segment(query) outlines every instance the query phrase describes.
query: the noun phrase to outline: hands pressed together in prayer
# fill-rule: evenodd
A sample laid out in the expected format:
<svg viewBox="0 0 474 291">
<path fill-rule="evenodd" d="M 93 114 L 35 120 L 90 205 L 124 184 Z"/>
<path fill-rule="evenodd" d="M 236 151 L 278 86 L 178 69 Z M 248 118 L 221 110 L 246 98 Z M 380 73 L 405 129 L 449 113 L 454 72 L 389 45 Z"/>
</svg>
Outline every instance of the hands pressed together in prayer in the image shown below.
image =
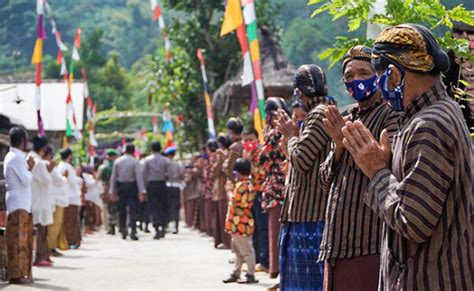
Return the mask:
<svg viewBox="0 0 474 291">
<path fill-rule="evenodd" d="M 291 119 L 285 111 L 279 108 L 275 115 L 275 123 L 276 127 L 286 139 L 289 139 L 293 137 L 298 135 L 299 128 L 298 127 L 295 122 Z"/>
<path fill-rule="evenodd" d="M 348 120 L 349 122 L 349 117 L 342 117 L 336 106 L 329 106 L 325 111 L 325 117 L 327 117 L 322 120 L 328 133 L 331 137 L 335 144 L 338 149 L 344 149 L 343 140 L 344 136 L 342 132 L 342 129 L 345 125 Z"/>
<path fill-rule="evenodd" d="M 361 169 L 365 175 L 371 178 L 380 170 L 389 166 L 391 151 L 390 142 L 386 128 L 381 132 L 380 143 L 376 140 L 368 129 L 360 121 L 350 122 L 350 121 L 341 129 L 344 136 L 343 142 L 344 146 L 348 149 L 357 164 Z"/>
<path fill-rule="evenodd" d="M 347 116 L 343 118 L 335 106 L 329 106 L 325 112 L 326 118 L 322 120 L 328 133 L 332 138 L 336 146 L 336 154 L 342 152 L 342 150 L 347 149 L 353 157 L 356 163 L 367 177 L 371 178 L 380 170 L 389 166 L 391 151 L 390 143 L 387 131 L 384 129 L 381 135 L 380 142 L 376 140 L 366 126 L 360 121 L 351 122 Z"/>
</svg>

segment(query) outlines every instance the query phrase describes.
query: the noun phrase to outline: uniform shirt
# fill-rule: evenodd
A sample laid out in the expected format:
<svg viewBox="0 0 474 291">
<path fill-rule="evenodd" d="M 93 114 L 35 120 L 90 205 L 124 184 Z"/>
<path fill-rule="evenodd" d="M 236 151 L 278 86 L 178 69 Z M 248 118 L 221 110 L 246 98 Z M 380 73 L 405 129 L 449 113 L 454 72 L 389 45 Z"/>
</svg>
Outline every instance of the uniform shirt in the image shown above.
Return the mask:
<svg viewBox="0 0 474 291">
<path fill-rule="evenodd" d="M 369 180 L 357 165 L 349 151 L 345 150 L 337 164 L 334 160 L 335 152 L 331 151 L 326 161 L 321 167 L 321 177 L 325 188 L 329 189 L 324 230 L 320 250 L 319 260 L 324 260 L 332 258 L 347 258 L 380 253 L 382 222 L 378 217 L 364 202 L 364 198 Z M 397 129 L 396 123 L 398 116 L 381 98 L 380 99 L 367 108 L 361 109 L 357 106 L 350 111 L 349 117 L 352 121 L 359 120 L 368 128 L 376 140 L 380 140 L 380 135 L 383 129 L 387 129 L 390 139 L 396 133 Z"/>
<path fill-rule="evenodd" d="M 125 154 L 118 158 L 114 163 L 112 171 L 110 189 L 110 193 L 117 193 L 117 183 L 132 183 L 136 182 L 138 189 L 140 193 L 144 193 L 145 191 L 144 177 L 142 172 L 142 168 L 138 160 L 129 154 Z M 151 172 L 149 175 L 151 176 Z"/>
<path fill-rule="evenodd" d="M 244 178 L 236 184 L 231 201 L 229 201 L 228 211 L 227 212 L 225 229 L 229 234 L 236 235 L 249 236 L 253 234 L 255 226 L 254 220 L 251 209 L 253 205 L 255 194 L 252 184 L 248 178 Z"/>
<path fill-rule="evenodd" d="M 182 166 L 175 160 L 170 158 L 169 162 L 168 173 L 167 186 L 170 187 L 181 187 L 182 182 L 184 179 L 184 170 Z"/>
<path fill-rule="evenodd" d="M 377 213 L 384 223 L 381 252 L 380 290 L 474 290 L 474 250 L 472 213 L 473 213 L 472 152 L 472 142 L 458 104 L 447 95 L 444 85 L 440 82 L 412 101 L 398 120 L 398 133 L 394 140 L 391 167 L 378 171 L 371 180 L 365 198 L 366 203 Z"/>
<path fill-rule="evenodd" d="M 32 193 L 32 208 L 33 224 L 39 224 L 45 226 L 49 225 L 53 223 L 53 210 L 51 206 L 53 203 L 54 198 L 51 192 L 52 182 L 52 177 L 47 168 L 47 161 L 43 160 L 41 156 L 33 151 L 28 154 L 28 157 L 34 158 L 35 164 L 31 171 L 33 178 L 31 185 Z"/>
<path fill-rule="evenodd" d="M 32 175 L 28 169 L 28 166 L 26 160 L 26 153 L 11 146 L 9 151 L 5 157 L 3 170 L 6 183 L 6 205 L 8 213 L 12 213 L 19 209 L 24 210 L 30 213 L 31 211 L 32 198 L 31 193 L 31 187 Z"/>
<path fill-rule="evenodd" d="M 288 185 L 286 189 L 286 196 L 283 206 L 281 217 L 281 222 L 314 222 L 324 220 L 326 207 L 327 196 L 324 192 L 321 184 L 318 179 L 319 175 L 319 166 L 326 158 L 330 150 L 331 144 L 329 135 L 326 131 L 322 120 L 325 116 L 324 112 L 328 105 L 335 104 L 331 99 L 323 97 L 313 98 L 310 110 L 301 129 L 299 136 L 289 139 L 287 147 L 288 151 L 289 169 Z"/>
<path fill-rule="evenodd" d="M 169 172 L 168 167 L 169 169 L 169 159 L 165 157 L 158 153 L 154 153 L 144 159 L 143 168 L 143 178 L 146 184 L 153 181 L 165 182 L 168 178 Z"/>
<path fill-rule="evenodd" d="M 81 178 L 77 176 L 76 172 L 72 165 L 63 161 L 61 161 L 58 166 L 58 170 L 63 177 L 65 172 L 68 172 L 67 179 L 65 189 L 68 196 L 68 205 L 81 206 L 81 189 L 79 185 Z"/>
</svg>

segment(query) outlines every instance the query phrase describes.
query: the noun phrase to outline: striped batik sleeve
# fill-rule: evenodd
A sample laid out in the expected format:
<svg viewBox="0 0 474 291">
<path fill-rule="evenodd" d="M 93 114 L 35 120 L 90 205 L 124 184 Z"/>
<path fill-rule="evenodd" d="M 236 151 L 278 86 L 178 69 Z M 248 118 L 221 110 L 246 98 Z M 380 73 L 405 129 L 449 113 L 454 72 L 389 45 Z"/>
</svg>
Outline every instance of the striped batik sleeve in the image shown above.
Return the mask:
<svg viewBox="0 0 474 291">
<path fill-rule="evenodd" d="M 315 166 L 314 163 L 324 149 L 327 142 L 330 138 L 325 128 L 323 123 L 325 105 L 319 105 L 308 114 L 304 128 L 299 137 L 293 137 L 288 142 L 288 148 L 289 160 L 296 171 L 300 172 L 307 172 L 310 168 Z"/>
<path fill-rule="evenodd" d="M 322 187 L 322 188 L 325 193 L 329 192 L 330 189 L 333 181 L 334 180 L 335 172 L 337 164 L 335 161 L 335 146 L 333 141 L 331 145 L 331 150 L 326 159 L 320 166 L 320 174 L 318 178 Z"/>
<path fill-rule="evenodd" d="M 417 243 L 421 243 L 427 240 L 434 231 L 443 212 L 446 196 L 450 189 L 454 174 L 454 162 L 452 158 L 452 145 L 454 138 L 448 128 L 444 127 L 438 119 L 415 122 L 414 127 L 407 129 L 413 131 L 404 142 L 403 147 L 396 147 L 393 156 L 393 164 L 400 163 L 400 171 L 404 177 L 399 181 L 388 168 L 378 171 L 371 181 L 364 201 L 383 219 L 386 225 L 404 237 Z"/>
<path fill-rule="evenodd" d="M 226 176 L 231 178 L 233 176 L 233 172 L 234 166 L 238 158 L 242 156 L 241 148 L 237 146 L 234 145 L 230 147 L 228 156 L 225 162 L 224 161 L 223 169 Z"/>
</svg>

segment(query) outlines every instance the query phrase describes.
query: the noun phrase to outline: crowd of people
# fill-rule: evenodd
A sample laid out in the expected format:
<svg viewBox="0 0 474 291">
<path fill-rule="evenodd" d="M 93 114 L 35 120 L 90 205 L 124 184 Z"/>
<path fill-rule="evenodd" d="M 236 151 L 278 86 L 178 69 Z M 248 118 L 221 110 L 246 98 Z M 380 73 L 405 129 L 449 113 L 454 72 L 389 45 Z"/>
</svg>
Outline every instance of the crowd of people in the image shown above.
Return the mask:
<svg viewBox="0 0 474 291">
<path fill-rule="evenodd" d="M 155 239 L 162 239 L 168 231 L 169 222 L 174 221 L 173 232 L 178 234 L 180 201 L 180 192 L 183 187 L 184 169 L 175 159 L 176 147 L 169 147 L 162 151 L 159 141 L 152 143 L 152 155 L 137 160 L 134 144 L 129 143 L 124 148 L 123 155 L 119 156 L 118 150 L 108 149 L 104 160 L 98 159 L 93 166 L 83 165 L 73 166 L 73 152 L 69 147 L 59 151 L 59 164 L 54 161 L 55 154 L 46 137 L 35 136 L 31 139 L 32 151 L 27 151 L 29 141 L 26 131 L 19 127 L 14 127 L 9 131 L 11 147 L 4 161 L 4 168 L 7 191 L 6 202 L 8 214 L 6 228 L 7 256 L 8 257 L 7 274 L 11 284 L 32 283 L 32 266 L 41 267 L 49 267 L 53 265 L 52 257 L 63 256 L 63 251 L 80 248 L 83 235 L 91 234 L 105 225 L 108 234 L 115 235 L 117 225 L 123 239 L 127 239 L 129 231 L 131 240 L 138 240 L 137 227 L 149 233 L 148 225 L 151 221 L 156 230 Z"/>
<path fill-rule="evenodd" d="M 449 59 L 428 29 L 420 25 L 406 24 L 385 29 L 376 40 L 373 48 L 360 45 L 352 47 L 342 59 L 342 80 L 356 103 L 340 113 L 333 98 L 329 97 L 325 73 L 318 65 L 303 65 L 297 70 L 294 80 L 294 102 L 290 108 L 283 98 L 269 97 L 265 103 L 266 126 L 262 143 L 253 128 L 244 128 L 239 118 L 230 118 L 227 123 L 228 133 L 208 142 L 186 169 L 184 197 L 187 224 L 214 236 L 215 248 L 231 248 L 235 256 L 235 269 L 223 283 L 256 283 L 255 272 L 266 271 L 272 279 L 279 276 L 279 284 L 269 289 L 301 290 L 472 290 L 474 286 L 474 270 L 472 142 L 459 106 L 447 93 L 441 77 L 449 68 Z M 241 278 L 243 261 L 247 264 L 246 278 Z"/>
<path fill-rule="evenodd" d="M 37 230 L 35 266 L 51 265 L 50 255 L 61 255 L 58 249 L 76 248 L 80 246 L 82 224 L 86 233 L 94 231 L 100 223 L 102 208 L 109 234 L 114 235 L 116 226 L 124 239 L 138 240 L 137 227 L 149 233 L 149 223 L 155 228 L 154 239 L 163 239 L 168 231 L 178 232 L 181 205 L 186 225 L 213 236 L 215 249 L 231 249 L 235 256 L 233 272 L 222 283 L 258 283 L 254 272 L 267 272 L 271 278 L 279 278 L 279 284 L 269 289 L 294 290 L 460 290 L 472 290 L 474 286 L 474 220 L 472 162 L 472 141 L 459 106 L 446 92 L 441 76 L 449 67 L 449 59 L 429 30 L 420 25 L 404 24 L 385 29 L 376 40 L 373 48 L 360 45 L 352 47 L 342 59 L 342 79 L 356 104 L 341 112 L 336 108 L 336 100 L 328 95 L 326 75 L 318 65 L 310 64 L 299 67 L 294 78 L 295 102 L 289 107 L 283 98 L 271 97 L 265 100 L 266 125 L 262 139 L 254 128 L 245 128 L 239 117 L 230 118 L 227 123 L 227 133 L 207 142 L 184 168 L 174 160 L 175 148 L 162 149 L 159 143 L 152 143 L 152 155 L 136 159 L 134 146 L 128 143 L 121 158 L 115 150 L 107 150 L 107 159 L 99 166 L 74 168 L 71 164 L 72 151 L 66 148 L 60 152 L 61 161 L 57 166 L 53 160 L 53 152 L 44 138 L 33 137 L 33 151 L 26 155 L 26 133 L 17 127 L 10 131 L 11 149 L 5 160 L 8 217 L 7 230 L 10 282 L 25 282 L 31 279 L 33 225 Z M 247 274 L 242 278 L 244 262 Z"/>
</svg>

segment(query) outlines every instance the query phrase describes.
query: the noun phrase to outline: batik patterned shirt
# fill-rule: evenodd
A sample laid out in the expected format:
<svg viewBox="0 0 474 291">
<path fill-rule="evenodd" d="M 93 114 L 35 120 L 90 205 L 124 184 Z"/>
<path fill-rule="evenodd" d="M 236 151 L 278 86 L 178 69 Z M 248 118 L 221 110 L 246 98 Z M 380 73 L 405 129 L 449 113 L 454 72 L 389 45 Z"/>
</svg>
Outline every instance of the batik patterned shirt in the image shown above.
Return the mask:
<svg viewBox="0 0 474 291">
<path fill-rule="evenodd" d="M 472 142 L 458 104 L 447 95 L 444 85 L 440 82 L 411 102 L 399 119 L 398 124 L 399 131 L 394 140 L 391 167 L 378 171 L 371 180 L 365 198 L 367 204 L 384 222 L 381 250 L 381 266 L 379 290 L 474 290 L 474 256 L 473 223 Z"/>
<path fill-rule="evenodd" d="M 332 258 L 347 258 L 380 253 L 382 222 L 378 217 L 364 202 L 364 196 L 369 183 L 369 179 L 356 164 L 351 154 L 346 149 L 336 164 L 334 149 L 322 165 L 320 170 L 323 187 L 329 190 L 326 214 L 326 221 L 321 244 L 319 259 L 324 260 Z M 352 121 L 359 120 L 367 127 L 375 138 L 379 141 L 382 130 L 387 129 L 390 138 L 396 134 L 398 114 L 391 109 L 384 100 L 380 99 L 370 106 L 363 109 L 357 106 L 351 110 L 349 117 Z"/>
<path fill-rule="evenodd" d="M 253 234 L 255 225 L 253 216 L 251 210 L 255 196 L 255 192 L 251 183 L 248 178 L 245 178 L 236 184 L 232 198 L 229 203 L 226 219 L 225 231 L 233 235 L 238 235 L 249 236 Z"/>
</svg>

